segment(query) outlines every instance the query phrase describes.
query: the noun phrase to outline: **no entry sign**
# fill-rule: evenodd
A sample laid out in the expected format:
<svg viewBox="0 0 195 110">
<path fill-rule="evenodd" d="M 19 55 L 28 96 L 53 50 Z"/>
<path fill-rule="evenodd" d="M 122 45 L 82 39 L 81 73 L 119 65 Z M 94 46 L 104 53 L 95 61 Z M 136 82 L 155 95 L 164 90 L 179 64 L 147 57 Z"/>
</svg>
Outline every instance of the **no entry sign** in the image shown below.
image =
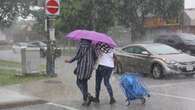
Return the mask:
<svg viewBox="0 0 195 110">
<path fill-rule="evenodd" d="M 60 11 L 60 4 L 59 0 L 46 0 L 45 7 L 46 14 L 51 15 L 59 15 Z"/>
</svg>

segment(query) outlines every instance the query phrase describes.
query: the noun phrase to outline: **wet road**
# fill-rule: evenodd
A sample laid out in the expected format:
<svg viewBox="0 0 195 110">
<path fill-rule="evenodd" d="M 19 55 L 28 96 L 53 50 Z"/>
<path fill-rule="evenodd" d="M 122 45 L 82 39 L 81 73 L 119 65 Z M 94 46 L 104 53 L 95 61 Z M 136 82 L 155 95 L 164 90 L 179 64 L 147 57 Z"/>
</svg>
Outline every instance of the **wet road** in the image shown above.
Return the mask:
<svg viewBox="0 0 195 110">
<path fill-rule="evenodd" d="M 21 62 L 21 57 L 19 53 L 15 53 L 11 50 L 0 50 L 0 58 L 1 60 L 5 60 L 14 61 Z"/>
<path fill-rule="evenodd" d="M 52 103 L 43 104 L 39 105 L 35 105 L 23 107 L 14 108 L 10 109 L 4 109 L 7 110 L 130 110 L 128 109 L 135 110 L 194 110 L 195 108 L 195 93 L 194 95 L 195 89 L 195 79 L 193 78 L 176 78 L 164 80 L 155 80 L 148 78 L 144 78 L 143 81 L 146 82 L 147 86 L 151 93 L 151 97 L 147 99 L 146 103 L 145 105 L 141 104 L 139 100 L 133 101 L 130 106 L 126 106 L 124 101 L 125 99 L 124 95 L 122 93 L 119 89 L 117 85 L 113 85 L 115 95 L 117 102 L 116 104 L 112 105 L 109 104 L 109 99 L 104 88 L 103 92 L 101 96 L 101 100 L 100 104 L 92 104 L 88 107 L 83 107 L 79 104 L 81 104 L 80 96 L 79 98 L 75 98 L 81 94 L 75 94 L 71 99 L 68 95 L 66 100 L 66 98 L 57 100 Z M 113 83 L 115 79 L 116 78 L 112 78 Z"/>
<path fill-rule="evenodd" d="M 88 107 L 81 106 L 81 98 L 80 93 L 77 88 L 75 82 L 75 78 L 72 72 L 75 66 L 74 64 L 69 64 L 65 65 L 63 62 L 63 57 L 60 58 L 56 60 L 56 64 L 57 72 L 60 77 L 59 78 L 60 81 L 53 81 L 53 82 L 49 80 L 42 83 L 36 82 L 31 85 L 21 85 L 17 87 L 18 91 L 26 91 L 34 96 L 37 96 L 46 100 L 50 102 L 45 104 L 40 104 L 22 107 L 13 108 L 7 109 L 2 110 L 195 110 L 195 78 L 179 77 L 173 77 L 165 79 L 159 80 L 154 80 L 148 77 L 142 79 L 150 91 L 151 97 L 147 100 L 145 105 L 141 104 L 139 100 L 133 102 L 128 106 L 125 105 L 125 98 L 119 86 L 118 78 L 121 76 L 115 75 L 111 78 L 111 82 L 113 87 L 114 95 L 117 101 L 117 103 L 113 105 L 109 105 L 109 98 L 106 90 L 103 84 L 101 93 L 100 104 L 92 104 Z M 89 82 L 89 88 L 92 94 L 94 94 L 94 75 Z"/>
</svg>

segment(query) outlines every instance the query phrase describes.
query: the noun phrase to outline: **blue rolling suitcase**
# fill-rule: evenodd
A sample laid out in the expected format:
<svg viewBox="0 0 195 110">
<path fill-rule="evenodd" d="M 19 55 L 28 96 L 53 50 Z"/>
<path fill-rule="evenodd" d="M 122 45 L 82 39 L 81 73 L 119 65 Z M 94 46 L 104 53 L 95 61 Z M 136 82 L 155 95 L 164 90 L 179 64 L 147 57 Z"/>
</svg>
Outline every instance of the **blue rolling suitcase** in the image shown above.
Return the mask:
<svg viewBox="0 0 195 110">
<path fill-rule="evenodd" d="M 120 85 L 127 99 L 126 98 L 127 104 L 128 106 L 132 100 L 140 99 L 141 100 L 144 105 L 146 100 L 145 98 L 146 96 L 149 97 L 150 97 L 150 95 L 148 91 L 143 85 L 143 84 L 139 79 L 137 75 L 130 73 L 125 73 L 125 74 L 121 76 L 120 81 Z"/>
</svg>

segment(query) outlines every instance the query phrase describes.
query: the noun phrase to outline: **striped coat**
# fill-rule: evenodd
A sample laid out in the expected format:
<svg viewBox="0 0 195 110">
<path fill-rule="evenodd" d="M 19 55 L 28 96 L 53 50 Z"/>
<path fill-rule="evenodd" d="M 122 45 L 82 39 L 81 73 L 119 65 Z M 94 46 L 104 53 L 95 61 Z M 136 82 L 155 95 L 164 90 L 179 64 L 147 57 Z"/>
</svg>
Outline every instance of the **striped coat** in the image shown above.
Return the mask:
<svg viewBox="0 0 195 110">
<path fill-rule="evenodd" d="M 86 44 L 88 45 L 84 44 L 81 44 L 77 52 L 75 57 L 71 59 L 73 60 L 69 61 L 72 62 L 77 61 L 77 67 L 75 68 L 74 73 L 77 77 L 77 78 L 82 80 L 83 79 L 88 79 L 90 78 L 93 71 L 96 60 L 97 56 L 96 58 L 96 53 L 94 47 L 92 45 Z"/>
</svg>

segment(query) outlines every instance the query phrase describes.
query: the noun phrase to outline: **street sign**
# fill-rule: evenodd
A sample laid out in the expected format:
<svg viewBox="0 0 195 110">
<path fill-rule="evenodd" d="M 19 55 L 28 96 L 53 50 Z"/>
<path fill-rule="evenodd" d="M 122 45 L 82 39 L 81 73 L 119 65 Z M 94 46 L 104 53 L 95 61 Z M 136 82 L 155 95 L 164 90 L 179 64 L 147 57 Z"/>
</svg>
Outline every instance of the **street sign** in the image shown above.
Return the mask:
<svg viewBox="0 0 195 110">
<path fill-rule="evenodd" d="M 60 11 L 60 4 L 59 0 L 46 0 L 45 7 L 45 11 L 47 15 L 59 15 Z"/>
</svg>

